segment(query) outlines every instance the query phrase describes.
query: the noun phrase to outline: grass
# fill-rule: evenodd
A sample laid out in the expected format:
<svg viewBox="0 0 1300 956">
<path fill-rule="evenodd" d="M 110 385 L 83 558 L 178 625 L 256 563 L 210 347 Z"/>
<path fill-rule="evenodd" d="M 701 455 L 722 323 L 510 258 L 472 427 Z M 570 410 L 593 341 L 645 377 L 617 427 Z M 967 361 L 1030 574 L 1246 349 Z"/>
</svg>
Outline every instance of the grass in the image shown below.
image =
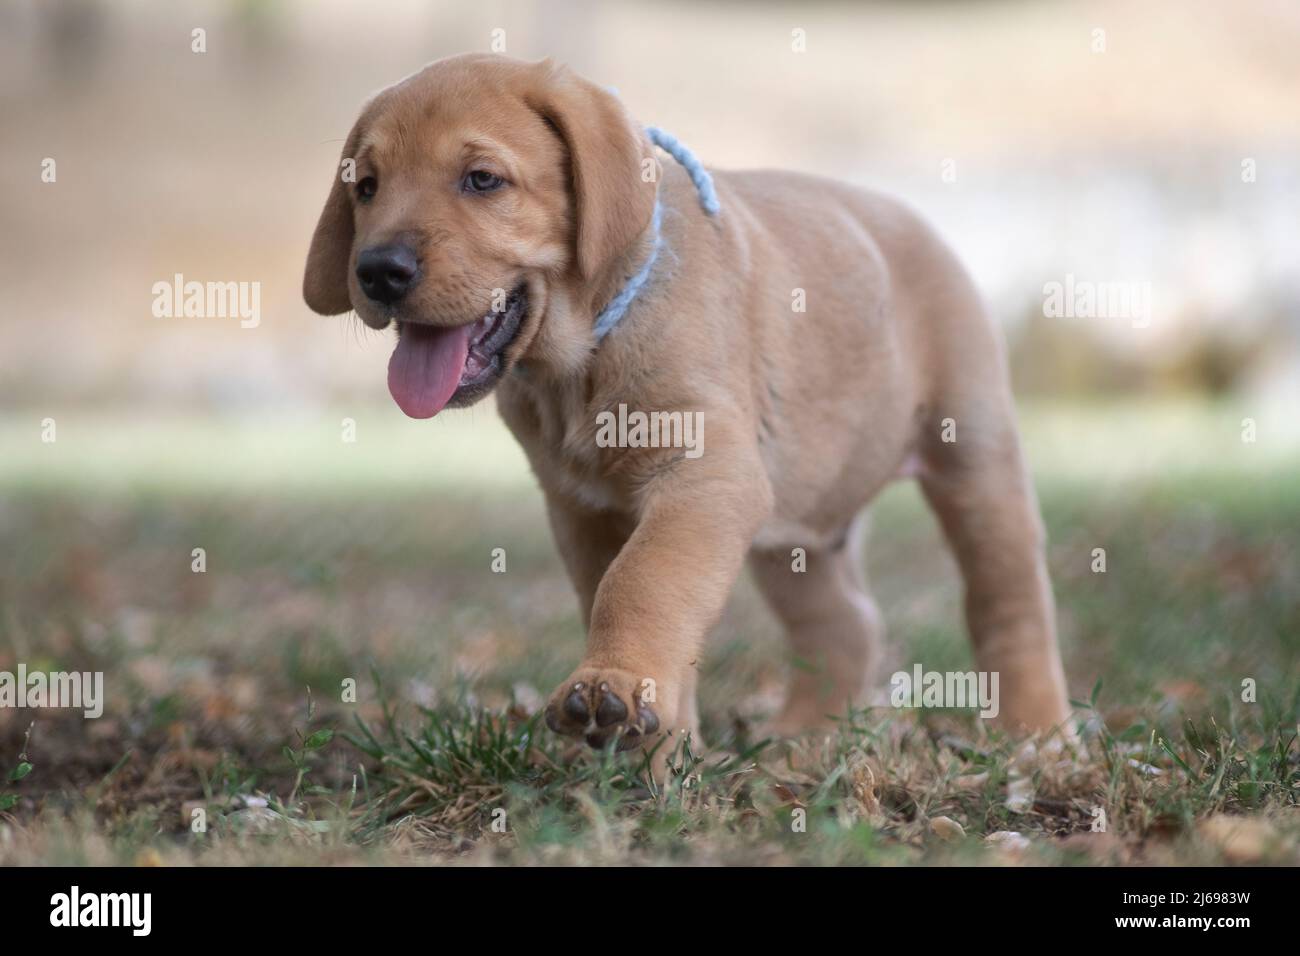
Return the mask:
<svg viewBox="0 0 1300 956">
<path fill-rule="evenodd" d="M 1032 750 L 984 729 L 969 713 L 871 707 L 847 717 L 840 735 L 799 743 L 759 741 L 754 727 L 777 704 L 789 662 L 777 631 L 748 582 L 741 582 L 701 667 L 704 748 L 679 745 L 668 784 L 655 788 L 634 758 L 572 749 L 538 724 L 537 707 L 582 652 L 578 615 L 520 453 L 486 411 L 416 427 L 378 408 L 274 421 L 121 418 L 72 410 L 58 415 L 58 443 L 41 445 L 38 427 L 12 416 L 0 425 L 0 669 L 103 670 L 108 697 L 103 718 L 0 710 L 0 863 L 205 863 L 484 862 L 507 863 L 1133 863 L 1300 862 L 1297 719 L 1300 709 L 1300 448 L 1275 437 L 1243 447 L 1235 408 L 1174 405 L 1100 409 L 1030 408 L 1024 419 L 1049 531 L 1063 645 L 1081 740 L 1075 751 Z M 881 677 L 917 661 L 934 670 L 969 669 L 956 573 L 915 491 L 896 486 L 876 505 L 868 572 L 891 629 Z M 357 420 L 357 443 L 339 441 L 341 418 Z M 507 573 L 491 573 L 492 549 L 506 549 Z M 1106 549 L 1107 572 L 1092 571 L 1094 548 Z M 204 548 L 206 572 L 192 572 L 193 548 Z"/>
</svg>

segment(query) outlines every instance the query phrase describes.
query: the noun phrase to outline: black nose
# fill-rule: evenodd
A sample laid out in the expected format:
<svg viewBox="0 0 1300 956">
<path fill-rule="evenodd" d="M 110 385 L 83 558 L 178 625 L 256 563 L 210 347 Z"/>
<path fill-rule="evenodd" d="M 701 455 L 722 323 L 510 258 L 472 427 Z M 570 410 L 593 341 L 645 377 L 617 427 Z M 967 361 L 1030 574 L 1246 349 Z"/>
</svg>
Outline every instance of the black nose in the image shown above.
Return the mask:
<svg viewBox="0 0 1300 956">
<path fill-rule="evenodd" d="M 392 305 L 402 299 L 414 282 L 418 269 L 418 263 L 414 250 L 403 244 L 390 245 L 365 249 L 358 256 L 356 272 L 360 287 L 368 297 L 383 304 Z"/>
</svg>

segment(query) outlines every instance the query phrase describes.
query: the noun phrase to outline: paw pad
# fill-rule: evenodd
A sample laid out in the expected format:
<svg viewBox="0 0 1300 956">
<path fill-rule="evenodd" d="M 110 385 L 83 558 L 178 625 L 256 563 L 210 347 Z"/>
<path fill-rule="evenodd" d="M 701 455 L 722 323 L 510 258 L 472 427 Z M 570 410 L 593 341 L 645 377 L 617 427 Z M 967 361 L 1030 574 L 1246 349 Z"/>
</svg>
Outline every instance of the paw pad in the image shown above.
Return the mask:
<svg viewBox="0 0 1300 956">
<path fill-rule="evenodd" d="M 581 737 L 593 748 L 602 748 L 617 736 L 618 750 L 628 750 L 639 746 L 647 735 L 656 734 L 661 724 L 657 713 L 636 695 L 634 684 L 624 694 L 615 688 L 613 679 L 603 681 L 598 677 L 561 685 L 545 712 L 545 722 L 552 731 L 566 736 Z M 625 684 L 630 675 L 623 675 Z"/>
<path fill-rule="evenodd" d="M 564 713 L 574 720 L 585 724 L 589 719 L 590 715 L 584 693 L 584 687 L 583 683 L 576 683 L 564 703 Z"/>
<path fill-rule="evenodd" d="M 608 684 L 602 682 L 598 691 L 598 704 L 596 712 L 596 722 L 599 727 L 605 727 L 625 720 L 628 714 L 628 709 L 621 699 L 610 691 Z"/>
</svg>

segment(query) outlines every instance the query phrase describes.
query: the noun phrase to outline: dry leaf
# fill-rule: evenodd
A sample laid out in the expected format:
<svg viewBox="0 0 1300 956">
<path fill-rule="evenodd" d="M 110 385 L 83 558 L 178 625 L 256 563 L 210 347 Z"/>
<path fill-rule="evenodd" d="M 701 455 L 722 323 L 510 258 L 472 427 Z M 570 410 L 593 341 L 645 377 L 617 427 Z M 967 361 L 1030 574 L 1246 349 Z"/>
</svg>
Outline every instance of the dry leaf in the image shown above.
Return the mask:
<svg viewBox="0 0 1300 956">
<path fill-rule="evenodd" d="M 1032 777 L 1014 775 L 1009 778 L 1007 788 L 1007 797 L 1004 803 L 1008 810 L 1014 813 L 1026 813 L 1033 804 L 1034 788 Z"/>
<path fill-rule="evenodd" d="M 882 815 L 875 776 L 866 756 L 859 751 L 854 751 L 849 757 L 848 763 L 852 794 L 869 817 Z"/>
<path fill-rule="evenodd" d="M 964 828 L 957 822 L 946 816 L 939 816 L 931 819 L 929 823 L 929 828 L 937 837 L 945 842 L 954 842 L 964 838 L 965 834 Z"/>
<path fill-rule="evenodd" d="M 955 785 L 961 789 L 969 791 L 982 791 L 987 784 L 989 777 L 988 771 L 979 773 L 967 774 L 956 777 L 953 781 Z"/>
<path fill-rule="evenodd" d="M 1031 842 L 1022 834 L 1015 831 L 997 831 L 986 836 L 985 841 L 988 845 L 1015 853 L 1021 852 L 1029 848 Z"/>
</svg>

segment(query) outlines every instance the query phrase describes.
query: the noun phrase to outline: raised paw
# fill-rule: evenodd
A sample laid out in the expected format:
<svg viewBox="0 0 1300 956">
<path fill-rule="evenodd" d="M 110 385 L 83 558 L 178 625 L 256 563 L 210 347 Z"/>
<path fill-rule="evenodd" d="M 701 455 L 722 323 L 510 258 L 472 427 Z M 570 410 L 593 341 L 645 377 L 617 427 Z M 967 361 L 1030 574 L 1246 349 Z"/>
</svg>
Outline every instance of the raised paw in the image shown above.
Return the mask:
<svg viewBox="0 0 1300 956">
<path fill-rule="evenodd" d="M 618 750 L 629 750 L 653 741 L 660 730 L 669 726 L 657 700 L 663 693 L 652 678 L 641 678 L 626 671 L 598 668 L 580 668 L 554 692 L 546 708 L 546 724 L 552 731 L 569 737 L 583 737 L 590 746 L 599 749 L 616 737 Z"/>
</svg>

